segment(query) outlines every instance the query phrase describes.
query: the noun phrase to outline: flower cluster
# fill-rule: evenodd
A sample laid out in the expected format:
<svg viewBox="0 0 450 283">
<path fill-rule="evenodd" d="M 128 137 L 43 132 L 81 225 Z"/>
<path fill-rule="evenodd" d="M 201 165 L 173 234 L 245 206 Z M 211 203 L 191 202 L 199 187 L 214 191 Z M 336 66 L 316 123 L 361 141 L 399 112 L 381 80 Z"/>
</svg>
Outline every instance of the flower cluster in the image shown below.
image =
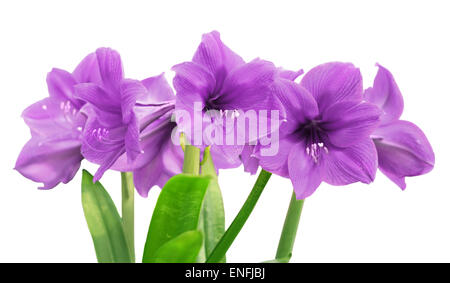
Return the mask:
<svg viewBox="0 0 450 283">
<path fill-rule="evenodd" d="M 404 177 L 421 175 L 430 171 L 434 164 L 434 153 L 424 133 L 411 122 L 399 120 L 403 107 L 403 98 L 391 73 L 381 65 L 372 87 L 364 91 L 360 70 L 350 63 L 333 62 L 319 65 L 308 72 L 297 82 L 303 71 L 285 70 L 268 61 L 257 59 L 246 62 L 222 42 L 217 31 L 205 34 L 191 61 L 174 65 L 173 91 L 163 74 L 142 80 L 125 79 L 120 53 L 108 48 L 101 48 L 86 57 L 72 73 L 54 68 L 47 76 L 49 96 L 26 109 L 22 116 L 31 130 L 31 138 L 20 153 L 15 168 L 28 179 L 45 184 L 41 189 L 51 189 L 61 182 L 67 183 L 74 177 L 83 158 L 99 165 L 93 181 L 99 180 L 106 170 L 132 171 L 136 188 L 140 195 L 147 196 L 149 189 L 155 185 L 162 187 L 171 176 L 181 173 L 183 154 L 181 147 L 175 142 L 181 132 L 185 133 L 188 142 L 203 149 L 209 145 L 216 168 L 221 169 L 239 167 L 242 163 L 246 171 L 255 173 L 258 167 L 291 180 L 298 199 L 303 199 L 311 195 L 323 181 L 332 185 L 345 185 L 357 182 L 369 183 L 374 180 L 377 168 L 404 190 L 406 186 Z M 271 112 L 280 114 L 258 122 L 258 129 L 253 134 L 245 120 L 238 117 L 250 111 L 261 113 Z M 277 149 L 276 154 L 263 154 L 270 146 L 266 141 L 270 136 Z M 196 127 L 196 110 L 200 111 L 200 127 Z M 204 138 L 206 131 L 214 132 L 213 137 Z M 219 136 L 228 143 L 216 142 Z M 245 127 L 238 126 L 242 120 Z"/>
</svg>

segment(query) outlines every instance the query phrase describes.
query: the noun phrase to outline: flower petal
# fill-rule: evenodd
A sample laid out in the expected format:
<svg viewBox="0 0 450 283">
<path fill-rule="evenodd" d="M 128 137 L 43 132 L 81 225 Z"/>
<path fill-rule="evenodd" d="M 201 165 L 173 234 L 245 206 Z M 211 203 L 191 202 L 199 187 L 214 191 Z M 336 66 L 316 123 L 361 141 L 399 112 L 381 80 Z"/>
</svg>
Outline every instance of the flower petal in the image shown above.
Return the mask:
<svg viewBox="0 0 450 283">
<path fill-rule="evenodd" d="M 273 102 L 274 97 L 275 97 L 270 87 L 274 81 L 277 69 L 275 67 L 272 62 L 256 59 L 232 71 L 226 79 L 222 90 L 220 94 L 214 101 L 215 104 L 220 105 L 222 110 L 228 109 L 233 110 L 260 110 L 258 109 L 270 110 L 274 108 L 270 103 Z"/>
<path fill-rule="evenodd" d="M 157 76 L 150 77 L 142 81 L 142 84 L 147 88 L 149 95 L 144 98 L 137 98 L 140 103 L 152 104 L 150 103 L 159 103 L 165 101 L 170 101 L 176 99 L 173 91 L 166 79 L 163 73 Z"/>
<path fill-rule="evenodd" d="M 137 97 L 142 97 L 146 95 L 147 91 L 146 87 L 139 81 L 128 79 L 126 79 L 121 81 L 120 85 L 121 103 L 122 122 L 125 124 L 129 123 L 133 115 L 134 117 L 134 112 L 133 110 L 136 104 Z"/>
<path fill-rule="evenodd" d="M 219 32 L 213 31 L 202 36 L 202 41 L 193 57 L 192 61 L 203 66 L 211 72 L 216 79 L 216 85 L 215 90 L 219 90 L 221 87 L 225 78 L 230 71 L 239 66 L 245 64 L 244 60 L 230 49 L 221 41 Z"/>
<path fill-rule="evenodd" d="M 273 143 L 265 146 L 258 145 L 255 155 L 259 160 L 261 167 L 265 170 L 283 177 L 289 177 L 288 160 L 290 152 L 293 147 L 299 146 L 297 141 L 292 135 L 288 135 L 279 139 L 279 141 L 273 141 Z M 270 155 L 264 154 L 264 150 L 266 150 L 270 147 L 278 148 L 278 153 L 274 155 Z"/>
<path fill-rule="evenodd" d="M 364 183 L 369 183 L 373 181 L 375 177 L 377 166 L 377 152 L 374 144 L 370 138 L 366 138 L 360 142 L 355 144 L 350 147 L 344 149 L 334 148 L 329 148 L 328 154 L 322 154 L 324 166 L 325 168 L 324 181 L 332 185 L 345 185 L 360 181 Z"/>
<path fill-rule="evenodd" d="M 298 77 L 304 73 L 303 69 L 301 69 L 297 71 L 286 70 L 281 68 L 278 68 L 278 75 L 282 78 L 293 81 Z"/>
<path fill-rule="evenodd" d="M 31 129 L 32 136 L 38 136 L 56 138 L 56 139 L 63 138 L 71 138 L 76 139 L 80 135 L 85 119 L 80 114 L 70 101 L 61 101 L 52 97 L 49 97 L 35 103 L 30 106 L 23 111 L 22 116 L 25 122 Z"/>
<path fill-rule="evenodd" d="M 374 141 L 378 152 L 378 161 L 380 170 L 404 190 L 407 187 L 403 179 L 408 176 L 416 176 L 424 174 L 430 171 L 434 167 L 435 157 L 432 147 L 424 134 L 416 125 L 410 122 L 400 120 L 383 126 L 378 128 L 373 134 Z"/>
<path fill-rule="evenodd" d="M 321 128 L 325 130 L 331 143 L 338 147 L 347 147 L 360 142 L 362 140 L 368 138 L 370 134 L 377 126 L 379 122 L 380 111 L 378 107 L 372 104 L 358 101 L 343 101 L 330 106 L 323 114 Z"/>
<path fill-rule="evenodd" d="M 107 90 L 114 92 L 118 92 L 119 90 L 120 81 L 123 79 L 123 69 L 121 60 L 120 56 L 118 52 L 112 49 L 108 48 L 100 48 L 96 50 L 96 54 L 100 73 L 102 79 L 103 85 Z"/>
<path fill-rule="evenodd" d="M 242 151 L 243 146 L 212 145 L 210 150 L 212 158 L 214 162 L 216 169 L 226 169 L 239 167 L 242 163 L 242 162 L 239 156 Z"/>
<path fill-rule="evenodd" d="M 45 185 L 39 189 L 51 189 L 61 182 L 68 183 L 74 176 L 80 167 L 80 163 L 83 158 L 80 152 L 81 143 L 77 140 L 71 139 L 61 139 L 45 140 L 34 137 L 24 146 L 16 162 L 15 169 L 27 178 Z"/>
<path fill-rule="evenodd" d="M 92 83 L 80 83 L 75 86 L 75 97 L 91 104 L 103 111 L 119 114 L 121 111 L 121 104 L 120 97 L 115 95 L 110 95 L 110 92 L 107 91 L 100 86 L 96 84 Z M 116 93 L 120 95 L 120 92 Z"/>
<path fill-rule="evenodd" d="M 323 177 L 323 170 L 322 165 L 319 160 L 316 164 L 311 157 L 306 154 L 304 142 L 299 142 L 292 147 L 288 157 L 288 164 L 289 176 L 293 185 L 297 200 L 298 199 L 304 199 L 314 193 L 314 192 L 319 186 L 322 181 Z"/>
<path fill-rule="evenodd" d="M 137 192 L 143 197 L 147 197 L 149 191 L 153 186 L 157 185 L 160 178 L 163 173 L 163 167 L 161 163 L 161 158 L 155 158 L 148 163 L 144 166 L 133 170 L 133 179 Z"/>
<path fill-rule="evenodd" d="M 127 132 L 127 127 L 117 123 L 120 126 L 116 127 L 112 127 L 107 123 L 116 124 L 114 121 L 107 121 L 106 125 L 104 119 L 98 119 L 98 117 L 94 115 L 89 115 L 82 137 L 82 145 L 81 150 L 82 154 L 87 160 L 100 165 L 100 166 L 94 176 L 94 182 L 100 179 L 105 171 L 109 169 L 119 158 L 122 154 L 126 152 L 125 147 L 125 136 Z M 116 119 L 120 119 L 119 115 Z"/>
<path fill-rule="evenodd" d="M 310 93 L 310 92 L 295 82 L 283 79 L 278 79 L 272 86 L 272 90 L 279 99 L 285 110 L 286 121 L 281 126 L 280 130 L 286 134 L 289 134 L 298 129 L 299 125 L 303 123 L 307 120 L 310 120 L 316 117 L 319 113 L 317 104 L 314 98 Z"/>
<path fill-rule="evenodd" d="M 247 146 L 244 146 L 243 150 L 240 156 L 241 156 L 241 160 L 244 166 L 244 171 L 249 173 L 252 175 L 256 174 L 257 171 L 259 167 L 259 160 L 254 154 L 255 146 L 249 145 L 245 145 Z"/>
<path fill-rule="evenodd" d="M 385 68 L 377 63 L 377 65 L 379 68 L 372 87 L 367 89 L 364 94 L 366 100 L 376 105 L 381 109 L 383 113 L 381 116 L 381 122 L 385 124 L 399 119 L 403 111 L 403 100 L 402 95 L 398 87 L 392 74 Z"/>
<path fill-rule="evenodd" d="M 180 146 L 173 143 L 171 139 L 169 134 L 166 138 L 166 143 L 162 145 L 161 149 L 162 151 L 161 155 L 164 171 L 169 177 L 169 178 L 177 174 L 182 173 L 182 168 L 183 164 L 184 154 Z"/>
<path fill-rule="evenodd" d="M 102 84 L 102 81 L 100 73 L 99 66 L 96 53 L 92 53 L 88 55 L 80 62 L 80 63 L 73 72 L 74 77 L 78 83 L 86 83 L 90 82 L 98 84 Z"/>
<path fill-rule="evenodd" d="M 132 114 L 129 121 L 124 139 L 125 144 L 125 148 L 129 162 L 135 160 L 137 156 L 141 153 L 141 149 L 139 141 L 139 129 L 138 122 L 135 115 L 133 114 Z"/>
<path fill-rule="evenodd" d="M 69 101 L 79 109 L 83 104 L 80 100 L 74 99 L 74 86 L 77 82 L 71 73 L 64 70 L 54 68 L 51 72 L 48 73 L 47 77 L 47 81 L 48 89 L 50 96 L 57 99 L 61 101 Z"/>
<path fill-rule="evenodd" d="M 177 100 L 177 104 L 182 103 L 185 107 L 192 110 L 195 102 L 199 102 L 203 103 L 207 100 L 209 95 L 213 92 L 215 84 L 215 78 L 209 71 L 200 65 L 192 62 L 186 62 L 173 66 L 172 70 L 176 72 L 173 82 L 174 87 L 177 92 L 176 98 Z"/>
<path fill-rule="evenodd" d="M 362 100 L 362 78 L 359 69 L 354 67 L 352 63 L 330 62 L 317 66 L 305 74 L 301 81 L 301 85 L 311 92 L 317 102 L 321 112 L 330 106 L 338 102 L 348 100 Z"/>
</svg>

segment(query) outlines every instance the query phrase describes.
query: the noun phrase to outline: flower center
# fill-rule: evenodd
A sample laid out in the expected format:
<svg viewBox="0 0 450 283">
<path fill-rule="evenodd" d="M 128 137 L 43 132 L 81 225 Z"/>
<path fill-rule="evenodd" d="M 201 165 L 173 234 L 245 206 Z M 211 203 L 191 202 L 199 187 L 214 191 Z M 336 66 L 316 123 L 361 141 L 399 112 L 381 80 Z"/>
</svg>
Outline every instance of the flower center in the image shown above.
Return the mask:
<svg viewBox="0 0 450 283">
<path fill-rule="evenodd" d="M 299 128 L 299 132 L 300 136 L 305 142 L 305 147 L 306 154 L 312 158 L 315 163 L 319 161 L 323 153 L 328 154 L 329 151 L 326 145 L 326 135 L 325 131 L 321 128 L 319 120 L 311 120 L 304 124 Z"/>
</svg>

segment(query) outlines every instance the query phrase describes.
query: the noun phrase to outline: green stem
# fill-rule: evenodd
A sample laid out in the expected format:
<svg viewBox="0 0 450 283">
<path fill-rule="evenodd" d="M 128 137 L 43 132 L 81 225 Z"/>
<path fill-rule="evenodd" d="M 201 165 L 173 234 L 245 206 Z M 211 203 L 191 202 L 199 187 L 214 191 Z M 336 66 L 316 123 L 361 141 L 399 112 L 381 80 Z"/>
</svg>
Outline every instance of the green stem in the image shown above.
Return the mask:
<svg viewBox="0 0 450 283">
<path fill-rule="evenodd" d="M 199 175 L 200 159 L 200 149 L 194 146 L 190 145 L 185 145 L 184 159 L 182 172 L 188 174 Z"/>
<path fill-rule="evenodd" d="M 293 192 L 290 203 L 285 220 L 278 247 L 276 255 L 276 259 L 280 259 L 285 258 L 289 259 L 291 257 L 294 244 L 296 236 L 300 218 L 304 202 L 304 200 L 297 200 L 296 197 L 295 192 Z"/>
<path fill-rule="evenodd" d="M 208 258 L 206 262 L 209 263 L 220 262 L 225 255 L 229 248 L 249 217 L 257 202 L 267 183 L 272 174 L 262 169 L 252 190 L 244 204 L 235 218 L 214 249 L 211 254 Z"/>
<path fill-rule="evenodd" d="M 122 188 L 122 221 L 124 230 L 127 240 L 133 262 L 135 262 L 134 232 L 134 189 L 133 176 L 131 172 L 121 172 Z"/>
</svg>

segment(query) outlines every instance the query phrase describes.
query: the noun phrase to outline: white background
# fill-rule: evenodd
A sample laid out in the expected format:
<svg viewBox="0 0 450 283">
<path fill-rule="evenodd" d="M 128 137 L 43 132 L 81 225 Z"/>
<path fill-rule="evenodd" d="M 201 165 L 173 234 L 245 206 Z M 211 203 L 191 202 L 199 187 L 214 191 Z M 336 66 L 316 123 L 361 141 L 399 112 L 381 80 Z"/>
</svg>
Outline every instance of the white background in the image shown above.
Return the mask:
<svg viewBox="0 0 450 283">
<path fill-rule="evenodd" d="M 17 155 L 29 137 L 29 130 L 20 118 L 22 110 L 32 103 L 47 96 L 46 74 L 53 66 L 71 71 L 85 55 L 102 46 L 112 47 L 121 53 L 127 78 L 142 79 L 164 72 L 171 78 L 170 66 L 180 62 L 190 60 L 203 34 L 215 29 L 221 32 L 223 41 L 246 60 L 261 57 L 286 68 L 308 70 L 318 64 L 329 61 L 349 61 L 360 67 L 363 74 L 365 87 L 370 86 L 376 72 L 375 63 L 379 62 L 392 71 L 405 98 L 405 110 L 402 118 L 415 122 L 424 130 L 435 150 L 436 162 L 434 170 L 428 175 L 407 179 L 408 189 L 403 192 L 380 173 L 372 185 L 355 184 L 344 187 L 333 187 L 323 184 L 313 196 L 306 200 L 293 255 L 292 262 L 450 262 L 450 221 L 449 104 L 450 22 L 448 1 L 379 1 L 312 1 L 308 3 L 281 1 L 162 1 L 155 3 L 148 1 L 2 1 L 0 5 L 0 68 L 1 116 L 0 261 L 29 262 L 96 262 L 94 249 L 83 215 L 80 199 L 80 171 L 70 183 L 48 191 L 39 191 L 36 184 L 26 179 L 13 169 Z M 229 251 L 229 262 L 256 262 L 273 259 L 292 188 L 289 180 L 273 176 L 248 222 Z M 239 210 L 256 178 L 245 173 L 242 168 L 222 171 L 219 177 L 224 197 L 228 225 Z M 160 190 L 154 187 L 147 199 L 136 197 L 136 234 L 137 256 L 141 256 L 151 214 Z M 101 180 L 119 206 L 120 200 L 119 173 L 110 172 Z M 94 171 L 97 167 L 84 161 L 82 167 Z"/>
</svg>

